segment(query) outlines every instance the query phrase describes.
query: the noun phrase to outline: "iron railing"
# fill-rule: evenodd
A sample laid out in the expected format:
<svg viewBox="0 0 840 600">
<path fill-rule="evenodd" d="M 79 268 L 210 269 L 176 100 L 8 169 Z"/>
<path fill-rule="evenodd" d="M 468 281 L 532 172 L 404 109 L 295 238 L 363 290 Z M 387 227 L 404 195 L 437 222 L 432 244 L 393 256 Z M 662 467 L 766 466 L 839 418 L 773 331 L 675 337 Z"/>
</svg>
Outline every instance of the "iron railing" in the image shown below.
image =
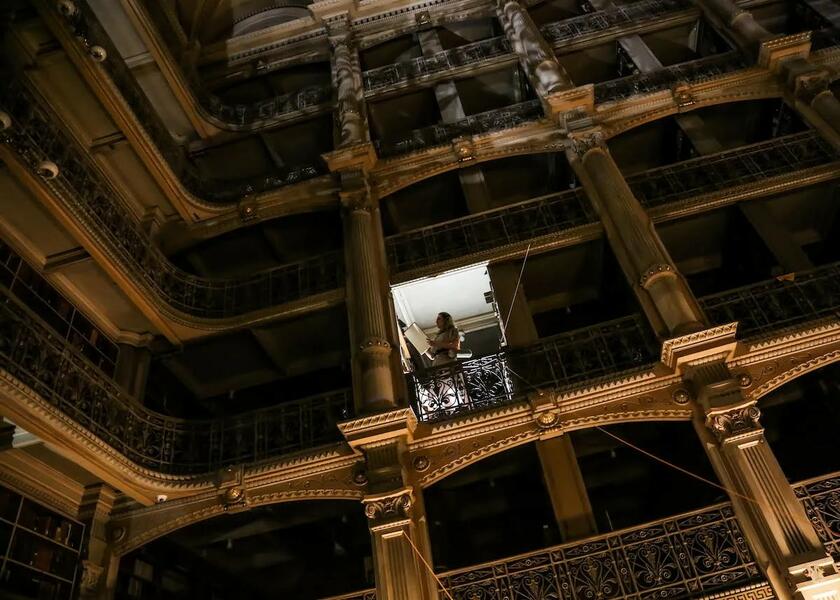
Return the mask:
<svg viewBox="0 0 840 600">
<path fill-rule="evenodd" d="M 216 319 L 236 316 L 282 304 L 316 294 L 341 288 L 344 282 L 343 259 L 340 252 L 332 252 L 295 263 L 281 266 L 243 279 L 210 279 L 193 276 L 177 268 L 157 247 L 121 203 L 120 197 L 90 158 L 38 105 L 26 88 L 10 84 L 0 101 L 14 120 L 13 127 L 5 132 L 2 141 L 10 145 L 29 168 L 37 172 L 42 161 L 53 161 L 60 169 L 58 177 L 44 180 L 67 210 L 105 242 L 110 255 L 169 307 L 197 317 Z"/>
<path fill-rule="evenodd" d="M 391 273 L 400 273 L 516 243 L 526 242 L 596 221 L 597 217 L 583 192 L 579 189 L 551 194 L 497 209 L 394 235 L 386 239 L 386 249 Z M 749 183 L 837 161 L 836 153 L 816 132 L 807 131 L 646 171 L 627 180 L 635 196 L 648 209 Z"/>
<path fill-rule="evenodd" d="M 107 32 L 85 0 L 76 0 L 77 11 L 66 18 L 72 33 L 88 46 L 99 46 L 105 49 L 106 56 L 101 63 L 111 80 L 157 147 L 163 157 L 188 190 L 203 201 L 221 203 L 235 202 L 245 195 L 274 189 L 326 173 L 325 165 L 319 163 L 294 165 L 280 172 L 239 181 L 231 181 L 216 179 L 202 172 L 191 162 L 185 149 L 177 143 L 161 119 L 156 109 L 139 85 L 135 77 L 123 59 Z M 304 91 L 282 101 L 276 100 L 275 104 L 308 102 L 313 96 L 313 91 Z M 216 105 L 217 110 L 223 109 Z"/>
<path fill-rule="evenodd" d="M 653 169 L 627 179 L 628 184 L 641 204 L 648 209 L 669 203 L 744 184 L 752 183 L 769 178 L 828 163 L 837 160 L 837 154 L 830 145 L 814 131 L 808 130 L 711 155 L 703 156 L 660 168 Z"/>
<path fill-rule="evenodd" d="M 497 248 L 547 235 L 598 220 L 581 189 L 551 194 L 475 215 L 438 224 L 387 238 L 386 247 L 389 264 L 392 272 L 401 272 L 473 253 Z"/>
<path fill-rule="evenodd" d="M 519 598 L 534 600 L 601 600 L 703 597 L 727 590 L 765 583 L 730 504 L 725 503 L 600 536 L 593 537 L 479 565 L 441 573 L 438 578 L 453 600 L 496 600 Z M 836 561 L 840 561 L 840 473 L 836 472 L 792 486 L 828 552 Z M 376 600 L 376 590 L 368 590 L 332 597 L 327 600 Z M 441 600 L 451 598 L 445 591 L 439 590 Z"/>
<path fill-rule="evenodd" d="M 402 137 L 392 140 L 380 140 L 374 143 L 380 157 L 390 157 L 448 143 L 457 137 L 473 135 L 507 129 L 538 120 L 544 116 L 539 100 L 529 100 L 520 103 L 470 116 L 457 122 L 440 124 L 414 130 Z M 745 67 L 745 63 L 738 52 L 729 52 L 664 68 L 653 73 L 635 75 L 600 83 L 595 86 L 596 102 L 602 102 L 625 98 L 635 94 L 642 94 L 670 88 L 679 83 L 705 81 Z"/>
<path fill-rule="evenodd" d="M 624 99 L 639 94 L 646 94 L 671 88 L 680 83 L 698 83 L 745 68 L 747 64 L 741 54 L 736 50 L 666 67 L 650 73 L 642 73 L 595 84 L 595 101 L 599 103 Z"/>
<path fill-rule="evenodd" d="M 2 289 L 4 301 L 0 306 L 0 355 L 3 367 L 7 372 L 40 396 L 64 419 L 69 419 L 98 438 L 135 464 L 167 474 L 189 474 L 210 472 L 228 465 L 263 461 L 308 448 L 339 441 L 340 435 L 335 423 L 349 416 L 352 405 L 349 390 L 341 390 L 304 399 L 285 402 L 269 408 L 215 420 L 187 420 L 170 417 L 147 409 L 123 392 L 116 383 L 35 315 Z"/>
<path fill-rule="evenodd" d="M 545 387 L 566 388 L 594 378 L 641 367 L 655 362 L 658 349 L 652 333 L 641 315 L 633 315 L 612 321 L 546 338 L 528 347 L 503 350 L 493 354 L 429 369 L 410 375 L 410 388 L 414 391 L 413 405 L 418 418 L 423 421 L 434 421 L 523 399 L 527 393 Z"/>
<path fill-rule="evenodd" d="M 374 142 L 378 155 L 384 158 L 399 155 L 434 146 L 445 144 L 458 137 L 478 134 L 512 128 L 527 123 L 533 122 L 543 117 L 543 113 L 540 101 L 535 99 L 473 115 L 453 123 L 445 123 L 414 130 L 403 137 L 393 140 L 381 140 Z"/>
<path fill-rule="evenodd" d="M 840 318 L 840 261 L 805 272 L 797 273 L 790 278 L 779 278 L 761 282 L 701 298 L 700 303 L 711 323 L 720 324 L 739 321 L 738 335 L 741 339 L 778 333 L 782 329 L 833 316 Z"/>
</svg>

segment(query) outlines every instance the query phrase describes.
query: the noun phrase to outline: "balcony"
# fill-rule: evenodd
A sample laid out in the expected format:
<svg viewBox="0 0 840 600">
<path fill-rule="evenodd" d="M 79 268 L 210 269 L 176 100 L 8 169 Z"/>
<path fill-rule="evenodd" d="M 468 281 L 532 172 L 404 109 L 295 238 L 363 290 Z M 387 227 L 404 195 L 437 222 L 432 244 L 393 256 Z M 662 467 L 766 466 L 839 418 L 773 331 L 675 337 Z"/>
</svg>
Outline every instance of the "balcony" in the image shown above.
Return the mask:
<svg viewBox="0 0 840 600">
<path fill-rule="evenodd" d="M 55 121 L 38 107 L 35 98 L 24 88 L 12 85 L 5 90 L 1 103 L 14 120 L 14 127 L 3 135 L 2 141 L 12 147 L 30 170 L 37 173 L 42 161 L 52 161 L 60 167 L 59 176 L 45 181 L 66 210 L 95 235 L 122 268 L 166 305 L 194 317 L 210 319 L 229 318 L 342 288 L 344 283 L 344 261 L 341 252 L 333 252 L 275 268 L 247 278 L 226 280 L 196 277 L 177 268 L 158 248 L 123 205 L 117 192 L 100 172 L 89 156 L 56 125 Z"/>
<path fill-rule="evenodd" d="M 539 241 L 583 225 L 597 222 L 597 217 L 581 189 L 551 194 L 492 210 L 391 236 L 385 242 L 391 274 L 425 273 L 435 264 L 456 261 L 462 266 L 488 256 L 496 249 L 532 243 L 536 246 Z M 834 162 L 837 158 L 830 145 L 814 131 L 806 131 L 731 150 L 717 154 L 697 158 L 656 169 L 628 178 L 628 184 L 644 208 L 651 209 L 748 184 L 754 184 L 772 177 L 787 175 Z"/>
<path fill-rule="evenodd" d="M 442 591 L 439 598 L 460 600 L 516 598 L 590 600 L 675 598 L 702 597 L 737 588 L 762 587 L 766 585 L 729 502 L 604 535 L 539 550 L 489 563 L 439 574 L 441 582 L 451 596 Z M 794 485 L 794 492 L 802 503 L 826 549 L 836 561 L 840 558 L 840 531 L 837 508 L 840 503 L 840 472 Z M 375 590 L 364 591 L 336 597 L 329 600 L 376 600 Z"/>
<path fill-rule="evenodd" d="M 391 140 L 379 140 L 375 145 L 379 156 L 383 158 L 396 156 L 447 143 L 460 136 L 475 135 L 508 129 L 539 120 L 544 116 L 539 100 L 529 100 L 524 102 L 474 115 L 451 124 L 441 124 L 414 130 L 402 138 Z M 725 53 L 667 67 L 650 74 L 640 74 L 595 84 L 595 98 L 597 103 L 620 100 L 636 94 L 645 94 L 672 88 L 678 84 L 703 82 L 746 67 L 746 63 L 737 51 Z"/>
<path fill-rule="evenodd" d="M 454 417 L 460 414 L 489 408 L 526 399 L 528 393 L 543 388 L 561 389 L 574 386 L 588 380 L 653 364 L 656 360 L 658 347 L 641 314 L 624 318 L 543 339 L 526 348 L 506 349 L 494 354 L 434 368 L 410 376 L 414 396 L 413 407 L 420 421 L 436 421 Z"/>
<path fill-rule="evenodd" d="M 413 407 L 420 421 L 433 422 L 526 399 L 529 392 L 547 388 L 564 390 L 607 375 L 616 376 L 642 368 L 649 368 L 657 361 L 659 348 L 642 316 L 636 315 L 547 338 L 529 347 L 503 350 L 497 353 L 426 370 L 409 376 L 411 387 L 414 393 Z M 833 263 L 796 276 L 792 282 L 779 278 L 698 299 L 712 325 L 739 321 L 738 335 L 741 340 L 771 334 L 790 327 L 836 315 L 840 309 L 840 263 Z"/>
<path fill-rule="evenodd" d="M 353 406 L 349 390 L 341 390 L 227 418 L 211 420 L 188 420 L 173 418 L 147 409 L 128 396 L 105 374 L 68 341 L 59 336 L 37 316 L 2 289 L 5 301 L 0 307 L 0 351 L 5 371 L 49 403 L 49 410 L 75 423 L 106 443 L 135 464 L 161 473 L 175 475 L 208 473 L 229 465 L 265 461 L 282 455 L 340 441 L 340 434 L 335 423 L 349 416 Z"/>
</svg>

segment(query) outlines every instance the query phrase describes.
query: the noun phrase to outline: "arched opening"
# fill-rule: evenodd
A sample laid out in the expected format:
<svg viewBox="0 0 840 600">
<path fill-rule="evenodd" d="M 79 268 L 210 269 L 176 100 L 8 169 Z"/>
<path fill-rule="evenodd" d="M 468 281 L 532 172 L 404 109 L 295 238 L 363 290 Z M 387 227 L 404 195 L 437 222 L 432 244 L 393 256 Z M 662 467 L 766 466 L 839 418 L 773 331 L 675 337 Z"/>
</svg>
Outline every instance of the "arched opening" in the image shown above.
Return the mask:
<svg viewBox="0 0 840 600">
<path fill-rule="evenodd" d="M 167 598 L 176 599 L 211 599 L 215 600 L 291 598 L 313 600 L 372 585 L 371 545 L 367 522 L 359 502 L 326 500 L 294 502 L 257 507 L 247 511 L 206 520 L 173 532 L 138 549 L 121 558 L 118 585 L 118 597 L 140 600 Z"/>
<path fill-rule="evenodd" d="M 840 456 L 837 451 L 837 432 L 840 427 L 840 364 L 834 363 L 796 378 L 762 397 L 758 404 L 762 414 L 761 422 L 765 429 L 765 435 L 785 474 L 792 483 L 840 471 Z"/>
</svg>

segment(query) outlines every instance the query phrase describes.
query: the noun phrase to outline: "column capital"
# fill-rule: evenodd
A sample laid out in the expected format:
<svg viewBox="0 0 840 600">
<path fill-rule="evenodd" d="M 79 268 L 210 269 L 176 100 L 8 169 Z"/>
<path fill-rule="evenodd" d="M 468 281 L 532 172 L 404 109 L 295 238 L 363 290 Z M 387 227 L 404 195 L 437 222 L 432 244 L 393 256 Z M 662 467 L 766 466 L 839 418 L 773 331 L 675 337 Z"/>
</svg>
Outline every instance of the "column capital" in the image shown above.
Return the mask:
<svg viewBox="0 0 840 600">
<path fill-rule="evenodd" d="M 411 519 L 414 502 L 413 490 L 410 486 L 401 489 L 385 493 L 367 496 L 362 499 L 365 514 L 369 521 L 371 530 L 401 526 Z"/>
<path fill-rule="evenodd" d="M 596 149 L 606 153 L 608 150 L 606 146 L 606 137 L 603 131 L 600 127 L 595 127 L 589 129 L 568 133 L 567 153 L 571 159 L 583 160 L 586 154 Z"/>
<path fill-rule="evenodd" d="M 369 182 L 364 172 L 359 170 L 349 170 L 340 172 L 341 188 L 339 191 L 339 197 L 342 207 L 350 212 L 362 210 L 365 211 L 371 211 L 376 207 L 371 195 Z"/>
<path fill-rule="evenodd" d="M 743 441 L 748 438 L 752 439 L 763 433 L 763 428 L 760 423 L 760 411 L 753 401 L 743 405 L 713 412 L 707 415 L 705 424 L 715 435 L 720 443 L 724 444 L 739 441 Z"/>
</svg>

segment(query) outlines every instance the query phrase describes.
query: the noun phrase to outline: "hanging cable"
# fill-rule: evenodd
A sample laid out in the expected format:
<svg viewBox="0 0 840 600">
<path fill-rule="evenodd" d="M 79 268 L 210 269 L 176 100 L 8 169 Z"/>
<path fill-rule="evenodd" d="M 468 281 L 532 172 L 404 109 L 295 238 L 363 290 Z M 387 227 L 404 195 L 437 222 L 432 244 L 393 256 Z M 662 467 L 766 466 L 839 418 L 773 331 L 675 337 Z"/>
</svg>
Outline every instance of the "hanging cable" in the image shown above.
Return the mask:
<svg viewBox="0 0 840 600">
<path fill-rule="evenodd" d="M 659 457 L 631 443 L 617 435 L 610 432 L 600 426 L 595 426 L 596 429 L 617 441 L 640 453 L 680 472 L 726 492 L 729 496 L 733 496 L 741 498 L 758 506 L 758 502 L 754 499 L 734 491 L 728 488 L 685 469 L 677 465 Z"/>
<path fill-rule="evenodd" d="M 454 600 L 453 596 L 443 584 L 435 572 L 419 551 L 411 539 L 404 530 L 400 532 L 403 537 L 405 537 L 414 552 L 416 557 L 420 559 L 423 564 L 435 580 L 440 588 L 446 595 L 449 600 Z"/>
</svg>

